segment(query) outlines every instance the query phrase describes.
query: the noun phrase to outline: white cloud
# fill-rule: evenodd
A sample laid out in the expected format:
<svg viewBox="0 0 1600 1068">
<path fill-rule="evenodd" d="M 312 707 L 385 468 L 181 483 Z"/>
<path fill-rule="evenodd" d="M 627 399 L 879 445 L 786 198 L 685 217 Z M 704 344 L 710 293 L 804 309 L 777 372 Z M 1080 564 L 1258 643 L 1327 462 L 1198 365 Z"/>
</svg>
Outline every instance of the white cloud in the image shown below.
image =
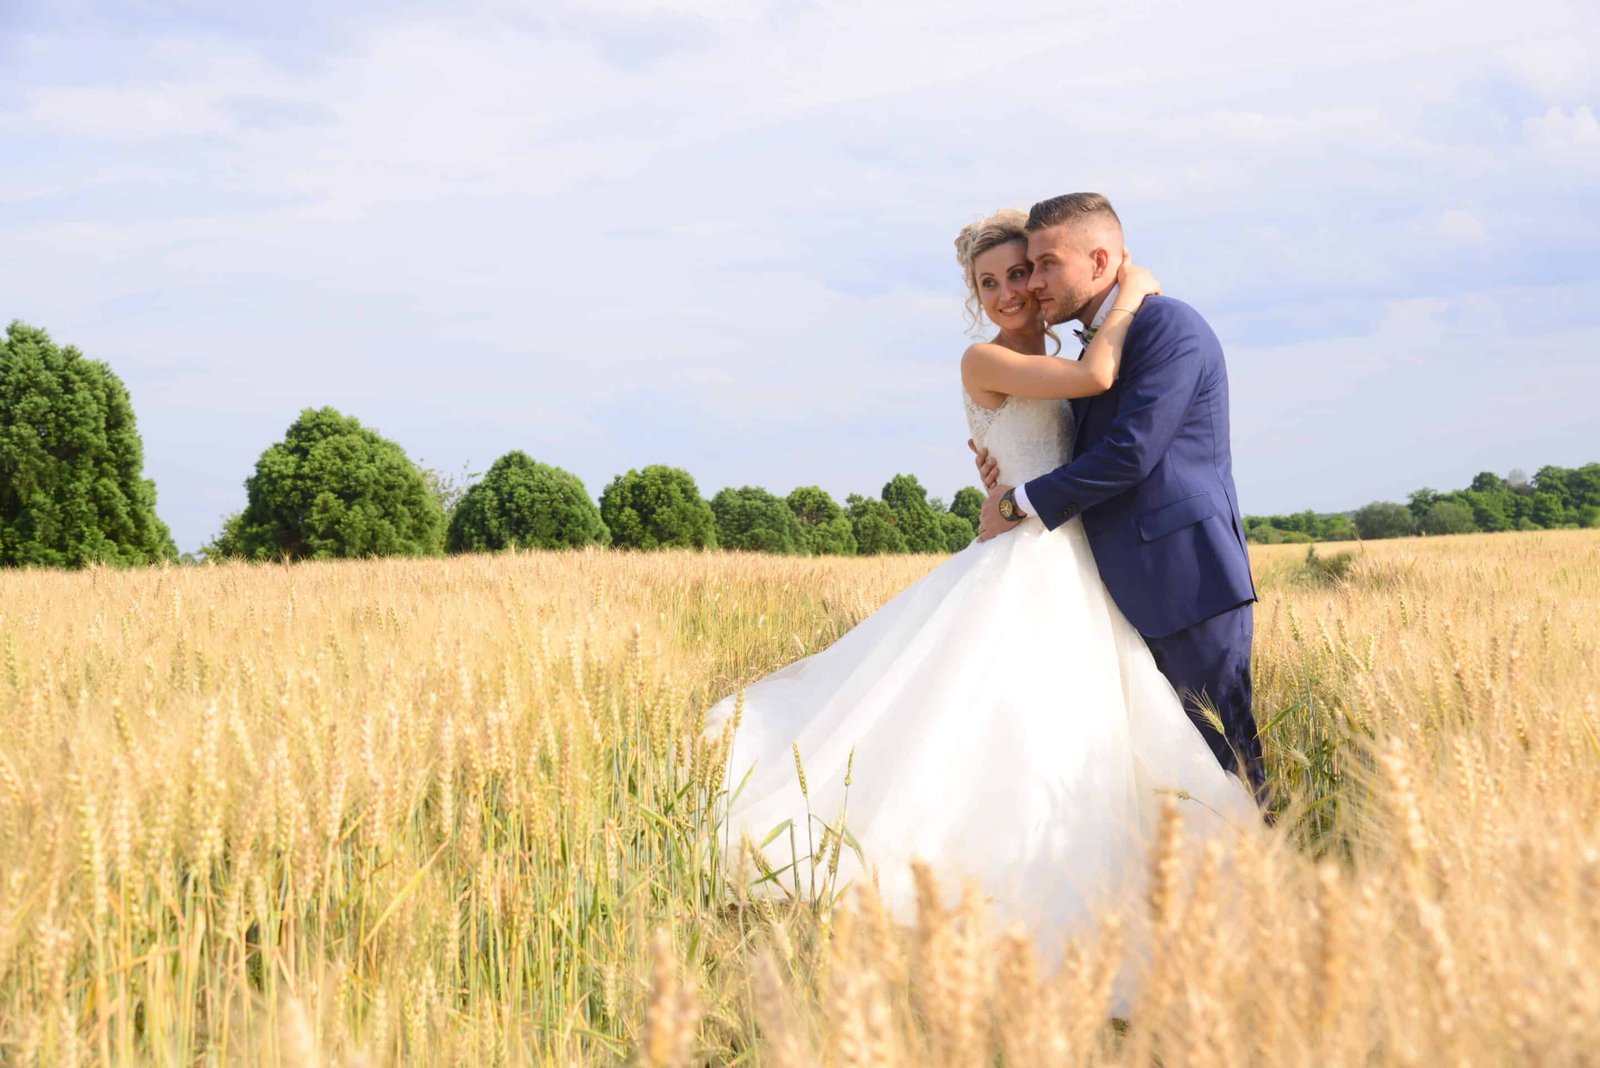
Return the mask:
<svg viewBox="0 0 1600 1068">
<path fill-rule="evenodd" d="M 1528 12 L 1527 28 L 1534 31 L 1509 39 L 1498 55 L 1499 65 L 1518 82 L 1531 88 L 1545 99 L 1564 100 L 1592 96 L 1600 86 L 1600 65 L 1597 61 L 1593 32 L 1594 9 L 1589 0 L 1544 0 Z"/>
<path fill-rule="evenodd" d="M 1600 416 L 1587 405 L 1562 402 L 1562 396 L 1589 396 L 1600 389 L 1600 363 L 1591 355 L 1600 345 L 1600 325 L 1586 309 L 1600 301 L 1600 281 L 1585 284 L 1494 288 L 1450 297 L 1390 300 L 1373 308 L 1369 322 L 1351 322 L 1347 335 L 1230 349 L 1235 455 L 1242 502 L 1248 512 L 1353 508 L 1373 499 L 1398 499 L 1423 484 L 1459 489 L 1478 471 L 1592 462 L 1600 456 Z M 1296 471 L 1303 485 L 1291 493 L 1283 480 Z M 1317 500 L 1304 499 L 1305 486 L 1316 486 Z"/>
<path fill-rule="evenodd" d="M 1454 355 L 1427 338 L 1463 317 L 1463 294 L 1488 292 L 1545 234 L 1580 247 L 1578 273 L 1594 274 L 1593 227 L 1572 210 L 1592 196 L 1594 74 L 1568 46 L 1589 31 L 1581 3 L 1539 0 L 1517 20 L 1471 18 L 1443 0 L 1357 0 L 1321 14 L 1254 1 L 1173 9 L 1022 2 L 997 12 L 950 0 L 926 5 L 763 5 L 605 0 L 564 6 L 506 4 L 348 15 L 314 49 L 168 22 L 125 31 L 113 61 L 94 54 L 85 12 L 50 28 L 0 78 L 0 132 L 22 149 L 0 164 L 0 290 L 16 313 L 112 362 L 133 387 L 163 503 L 186 546 L 212 531 L 219 484 L 234 494 L 255 455 L 304 403 L 339 403 L 451 470 L 529 442 L 597 485 L 624 467 L 663 458 L 691 466 L 704 485 L 819 482 L 836 492 L 875 489 L 894 469 L 915 469 L 942 495 L 969 474 L 951 364 L 964 342 L 950 236 L 977 212 L 1074 188 L 1103 188 L 1121 204 L 1137 252 L 1212 318 L 1239 359 L 1241 469 L 1263 509 L 1310 505 L 1298 467 L 1319 436 L 1277 442 L 1271 413 L 1359 400 L 1386 365 L 1422 361 L 1446 397 L 1462 392 Z M 1395 306 L 1369 349 L 1349 317 L 1387 299 Z M 1534 386 L 1514 403 L 1566 412 L 1572 392 Z M 1545 360 L 1580 342 L 1578 328 L 1550 335 Z M 1482 345 L 1518 338 L 1497 326 Z"/>
<path fill-rule="evenodd" d="M 1487 235 L 1482 221 L 1472 212 L 1459 209 L 1451 209 L 1439 214 L 1433 224 L 1432 230 L 1437 237 L 1450 242 L 1476 242 L 1484 240 Z"/>
<path fill-rule="evenodd" d="M 60 136 L 81 136 L 114 140 L 158 140 L 230 132 L 233 125 L 225 111 L 199 87 L 172 83 L 149 83 L 128 85 L 46 87 L 31 93 L 28 108 L 14 122 Z"/>
<path fill-rule="evenodd" d="M 1600 172 L 1600 119 L 1591 107 L 1583 105 L 1569 110 L 1561 107 L 1551 107 L 1544 114 L 1527 118 L 1522 125 L 1530 147 L 1542 158 L 1561 165 Z"/>
</svg>

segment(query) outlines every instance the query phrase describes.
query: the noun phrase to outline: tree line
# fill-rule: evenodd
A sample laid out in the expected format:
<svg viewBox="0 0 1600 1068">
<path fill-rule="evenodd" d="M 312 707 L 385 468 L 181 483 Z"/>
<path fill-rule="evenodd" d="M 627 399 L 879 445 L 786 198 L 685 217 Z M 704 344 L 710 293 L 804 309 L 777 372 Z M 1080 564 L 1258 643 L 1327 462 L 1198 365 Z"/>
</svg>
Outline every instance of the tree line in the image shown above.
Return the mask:
<svg viewBox="0 0 1600 1068">
<path fill-rule="evenodd" d="M 913 475 L 896 475 L 877 499 L 851 495 L 843 508 L 819 486 L 800 487 L 783 498 L 757 487 L 724 488 L 707 501 L 688 471 L 659 464 L 631 470 L 612 479 L 595 503 L 576 475 L 515 450 L 497 459 L 479 480 L 465 484 L 412 463 L 400 446 L 349 416 L 328 407 L 303 411 L 280 442 L 269 447 L 246 482 L 247 508 L 227 518 L 218 537 L 203 550 L 207 558 L 314 559 L 494 551 L 515 548 L 555 549 L 602 545 L 638 550 L 719 548 L 783 554 L 870 555 L 888 553 L 959 551 L 973 540 L 982 496 L 970 487 L 958 493 L 950 508 L 931 498 Z"/>
<path fill-rule="evenodd" d="M 865 555 L 956 552 L 974 539 L 983 496 L 971 486 L 958 491 L 947 508 L 911 475 L 895 475 L 875 498 L 851 494 L 842 506 L 818 486 L 800 487 L 783 498 L 757 487 L 725 488 L 706 501 L 689 472 L 659 464 L 617 475 L 594 502 L 577 476 L 515 450 L 497 459 L 480 480 L 452 478 L 414 464 L 401 447 L 351 416 L 326 407 L 302 411 L 280 440 L 265 449 L 245 482 L 247 506 L 229 517 L 202 553 L 206 558 L 321 559 L 608 545 L 627 549 L 720 548 L 787 554 Z M 43 330 L 13 321 L 0 348 L 0 565 L 151 564 L 179 557 L 170 532 L 155 513 L 155 485 L 142 474 L 142 446 L 126 390 L 110 368 L 70 346 L 57 346 Z"/>
<path fill-rule="evenodd" d="M 1319 514 L 1309 511 L 1291 515 L 1245 517 L 1248 539 L 1261 543 L 1367 540 L 1412 536 L 1555 529 L 1600 528 L 1600 462 L 1577 467 L 1542 466 L 1530 480 L 1524 472 L 1514 470 L 1504 477 L 1487 471 L 1477 475 L 1466 489 L 1442 492 L 1426 487 L 1410 493 L 1407 503 L 1377 501 L 1350 513 Z"/>
<path fill-rule="evenodd" d="M 659 464 L 618 474 L 595 501 L 575 475 L 514 450 L 497 459 L 480 479 L 455 479 L 415 464 L 400 446 L 345 413 L 326 407 L 303 410 L 281 439 L 264 450 L 245 483 L 247 502 L 202 550 L 206 558 L 320 559 L 608 545 L 626 549 L 717 548 L 785 554 L 863 555 L 958 552 L 974 539 L 984 494 L 965 486 L 946 505 L 907 473 L 892 477 L 875 498 L 851 493 L 842 505 L 817 486 L 799 487 L 783 498 L 756 486 L 728 487 L 706 500 L 688 471 Z M 155 512 L 155 485 L 143 475 L 142 445 L 126 389 L 110 368 L 69 346 L 57 346 L 43 330 L 13 321 L 0 348 L 0 566 L 136 565 L 179 558 L 169 530 Z M 1480 474 L 1465 491 L 1418 490 L 1405 505 L 1377 501 L 1351 514 L 1246 517 L 1248 536 L 1256 542 L 1306 541 L 1600 525 L 1600 463 L 1574 469 L 1544 467 L 1533 477 Z"/>
</svg>

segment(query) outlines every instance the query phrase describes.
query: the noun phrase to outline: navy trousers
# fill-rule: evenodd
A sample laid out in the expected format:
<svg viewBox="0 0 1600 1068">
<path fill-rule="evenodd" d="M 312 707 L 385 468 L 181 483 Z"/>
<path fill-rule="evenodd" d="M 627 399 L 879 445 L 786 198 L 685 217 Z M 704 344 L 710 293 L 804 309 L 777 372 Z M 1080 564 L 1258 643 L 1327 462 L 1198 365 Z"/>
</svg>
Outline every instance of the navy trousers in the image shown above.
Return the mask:
<svg viewBox="0 0 1600 1068">
<path fill-rule="evenodd" d="M 1260 740 L 1252 708 L 1251 651 L 1253 636 L 1253 605 L 1246 603 L 1167 637 L 1145 639 L 1159 668 L 1182 698 L 1186 712 L 1223 767 L 1236 773 L 1264 804 L 1265 780 Z M 1221 735 L 1199 709 L 1202 701 L 1216 711 L 1226 731 Z"/>
</svg>

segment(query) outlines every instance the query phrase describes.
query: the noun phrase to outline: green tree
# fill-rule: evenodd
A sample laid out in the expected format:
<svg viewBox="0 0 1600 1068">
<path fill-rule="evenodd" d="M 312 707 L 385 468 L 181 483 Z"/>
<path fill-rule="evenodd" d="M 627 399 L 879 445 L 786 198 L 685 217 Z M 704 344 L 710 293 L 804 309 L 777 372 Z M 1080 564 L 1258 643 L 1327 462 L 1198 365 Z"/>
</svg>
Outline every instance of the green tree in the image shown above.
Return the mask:
<svg viewBox="0 0 1600 1068">
<path fill-rule="evenodd" d="M 1418 522 L 1418 527 L 1422 533 L 1432 535 L 1461 534 L 1474 532 L 1477 528 L 1471 509 L 1464 504 L 1451 500 L 1438 500 L 1430 506 Z"/>
<path fill-rule="evenodd" d="M 1409 536 L 1416 532 L 1416 521 L 1407 506 L 1389 502 L 1374 502 L 1358 510 L 1353 520 L 1362 539 L 1369 540 Z"/>
<path fill-rule="evenodd" d="M 808 551 L 814 554 L 852 556 L 856 554 L 856 544 L 850 520 L 835 501 L 819 486 L 796 487 L 786 498 L 787 505 L 798 521 L 805 534 Z"/>
<path fill-rule="evenodd" d="M 459 474 L 451 474 L 429 467 L 419 461 L 418 468 L 428 489 L 440 506 L 447 520 L 452 517 L 468 489 L 480 475 L 469 471 L 465 464 Z"/>
<path fill-rule="evenodd" d="M 1320 534 L 1321 540 L 1330 541 L 1347 541 L 1354 540 L 1357 536 L 1357 530 L 1351 516 L 1343 512 L 1324 517 L 1322 529 Z"/>
<path fill-rule="evenodd" d="M 851 494 L 847 499 L 846 507 L 858 553 L 862 555 L 895 554 L 909 552 L 905 537 L 899 529 L 895 512 L 881 500 Z"/>
<path fill-rule="evenodd" d="M 800 522 L 784 500 L 763 489 L 746 486 L 738 489 L 724 488 L 711 499 L 710 506 L 715 520 L 718 545 L 723 548 L 782 554 L 805 554 L 809 548 L 807 535 Z"/>
<path fill-rule="evenodd" d="M 1593 463 L 1568 471 L 1566 481 L 1574 505 L 1578 507 L 1589 505 L 1600 505 L 1600 463 Z"/>
<path fill-rule="evenodd" d="M 1247 539 L 1265 544 L 1282 543 L 1307 543 L 1315 541 L 1337 541 L 1352 540 L 1358 535 L 1350 515 L 1343 513 L 1320 515 L 1310 509 L 1296 514 L 1275 516 L 1245 516 Z"/>
<path fill-rule="evenodd" d="M 1574 517 L 1564 503 L 1559 495 L 1551 491 L 1538 491 L 1532 496 L 1528 517 L 1536 527 L 1543 529 L 1553 529 L 1572 522 Z"/>
<path fill-rule="evenodd" d="M 200 551 L 205 560 L 219 560 L 231 558 L 242 558 L 246 555 L 241 544 L 240 535 L 243 513 L 238 510 L 225 516 L 219 533 L 209 542 L 203 545 Z"/>
<path fill-rule="evenodd" d="M 0 346 L 0 565 L 82 566 L 92 562 L 120 565 L 147 564 L 177 558 L 169 530 L 155 512 L 155 483 L 143 477 L 142 443 L 128 393 L 120 380 L 104 362 L 88 359 L 74 346 L 57 347 L 44 330 L 12 321 Z"/>
<path fill-rule="evenodd" d="M 1308 535 L 1314 539 L 1320 534 L 1322 527 L 1322 521 L 1313 510 L 1308 509 L 1290 516 L 1283 517 L 1285 530 Z"/>
<path fill-rule="evenodd" d="M 958 552 L 967 547 L 976 538 L 976 529 L 962 516 L 947 511 L 938 513 L 937 519 L 943 539 L 943 551 L 950 553 Z"/>
<path fill-rule="evenodd" d="M 1475 525 L 1480 531 L 1491 532 L 1507 531 L 1513 528 L 1511 505 L 1513 495 L 1503 485 L 1499 490 L 1467 490 L 1459 495 L 1463 503 L 1472 510 Z M 1480 484 L 1476 478 L 1473 485 Z"/>
<path fill-rule="evenodd" d="M 434 555 L 441 551 L 446 517 L 418 468 L 398 445 L 331 407 L 303 410 L 281 441 L 264 450 L 253 474 L 246 482 L 248 504 L 231 531 L 227 526 L 218 540 L 248 559 L 315 559 Z"/>
<path fill-rule="evenodd" d="M 616 476 L 599 498 L 601 517 L 612 534 L 613 544 L 619 547 L 647 550 L 662 548 L 715 548 L 717 544 L 714 516 L 709 505 L 701 496 L 693 477 L 684 470 L 663 465 L 651 465 Z"/>
<path fill-rule="evenodd" d="M 1431 488 L 1423 488 L 1410 493 L 1408 500 L 1408 506 L 1414 518 L 1421 520 L 1438 500 L 1440 495 L 1437 491 Z"/>
<path fill-rule="evenodd" d="M 891 510 L 909 551 L 916 553 L 936 553 L 945 551 L 946 537 L 938 519 L 938 514 L 928 500 L 926 491 L 914 475 L 895 475 L 883 488 L 881 499 Z"/>
<path fill-rule="evenodd" d="M 1469 488 L 1475 492 L 1493 494 L 1509 492 L 1509 486 L 1505 479 L 1491 472 L 1480 472 L 1472 481 Z"/>
<path fill-rule="evenodd" d="M 1536 493 L 1548 493 L 1559 499 L 1563 509 L 1569 509 L 1577 502 L 1568 481 L 1570 471 L 1556 466 L 1548 465 L 1536 471 L 1532 481 Z"/>
<path fill-rule="evenodd" d="M 1319 515 L 1307 511 L 1289 516 L 1246 516 L 1246 537 L 1253 542 L 1268 543 L 1302 540 L 1302 531 L 1318 540 L 1344 540 L 1358 535 L 1371 538 L 1400 536 L 1420 530 L 1428 534 L 1445 533 L 1524 531 L 1588 524 L 1589 506 L 1600 509 L 1600 462 L 1577 468 L 1541 467 L 1531 480 L 1521 470 L 1513 470 L 1504 478 L 1491 472 L 1479 472 L 1465 489 L 1442 493 L 1426 487 L 1410 494 L 1408 507 L 1379 502 L 1351 515 Z M 1414 527 L 1394 509 L 1403 507 L 1414 522 Z"/>
<path fill-rule="evenodd" d="M 1581 507 L 1579 513 L 1579 522 L 1582 527 L 1590 529 L 1600 528 L 1600 504 L 1589 504 Z"/>
<path fill-rule="evenodd" d="M 550 549 L 573 548 L 609 541 L 609 534 L 593 501 L 579 478 L 563 469 L 539 463 L 520 451 L 512 451 L 496 460 L 482 480 L 468 487 L 451 516 L 446 535 L 446 549 L 451 552 L 495 551 L 513 547 Z"/>
<path fill-rule="evenodd" d="M 949 511 L 967 520 L 975 533 L 981 524 L 981 512 L 985 497 L 984 493 L 973 487 L 963 487 L 956 492 L 951 502 Z"/>
</svg>

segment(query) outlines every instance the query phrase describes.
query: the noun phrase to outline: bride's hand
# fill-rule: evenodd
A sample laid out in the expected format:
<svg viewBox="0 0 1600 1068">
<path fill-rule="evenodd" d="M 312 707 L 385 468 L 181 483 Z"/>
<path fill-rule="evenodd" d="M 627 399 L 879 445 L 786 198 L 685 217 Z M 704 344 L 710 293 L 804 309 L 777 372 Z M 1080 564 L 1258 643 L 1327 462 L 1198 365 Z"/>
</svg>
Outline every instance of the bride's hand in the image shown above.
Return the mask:
<svg viewBox="0 0 1600 1068">
<path fill-rule="evenodd" d="M 1146 296 L 1159 294 L 1161 290 L 1160 283 L 1148 269 L 1133 262 L 1130 255 L 1125 251 L 1124 258 L 1117 274 L 1117 283 L 1119 287 L 1118 305 L 1135 310 Z"/>
</svg>

